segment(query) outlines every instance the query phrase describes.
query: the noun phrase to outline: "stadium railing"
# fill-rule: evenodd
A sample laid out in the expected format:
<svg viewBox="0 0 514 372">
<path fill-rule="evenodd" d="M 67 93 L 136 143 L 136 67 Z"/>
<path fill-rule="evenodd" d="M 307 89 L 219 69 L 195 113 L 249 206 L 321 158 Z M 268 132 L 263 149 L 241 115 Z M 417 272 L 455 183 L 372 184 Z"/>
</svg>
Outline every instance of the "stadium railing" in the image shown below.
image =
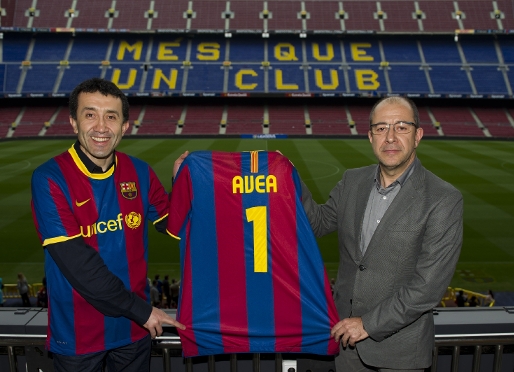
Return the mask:
<svg viewBox="0 0 514 372">
<path fill-rule="evenodd" d="M 435 322 L 435 346 L 433 350 L 433 365 L 428 371 L 456 371 L 460 370 L 477 371 L 512 371 L 514 367 L 514 307 L 495 307 L 491 308 L 437 308 L 433 310 Z M 231 354 L 192 358 L 182 358 L 180 339 L 174 327 L 165 327 L 165 332 L 153 342 L 151 366 L 151 372 L 185 371 L 230 372 L 327 372 L 335 370 L 332 358 L 302 354 Z M 22 371 L 53 371 L 52 361 L 44 348 L 46 328 L 46 310 L 38 308 L 24 309 L 5 309 L 0 309 L 0 370 L 12 372 Z M 176 310 L 166 310 L 172 316 L 176 315 Z"/>
<path fill-rule="evenodd" d="M 4 299 L 21 298 L 21 296 L 19 292 L 16 284 L 4 284 L 3 293 L 3 295 Z M 31 297 L 35 297 L 40 287 L 39 288 L 38 286 L 37 291 L 34 286 L 35 284 L 28 284 L 29 290 L 29 296 Z M 37 284 L 35 285 L 41 284 L 42 287 L 42 283 L 35 283 Z"/>
</svg>

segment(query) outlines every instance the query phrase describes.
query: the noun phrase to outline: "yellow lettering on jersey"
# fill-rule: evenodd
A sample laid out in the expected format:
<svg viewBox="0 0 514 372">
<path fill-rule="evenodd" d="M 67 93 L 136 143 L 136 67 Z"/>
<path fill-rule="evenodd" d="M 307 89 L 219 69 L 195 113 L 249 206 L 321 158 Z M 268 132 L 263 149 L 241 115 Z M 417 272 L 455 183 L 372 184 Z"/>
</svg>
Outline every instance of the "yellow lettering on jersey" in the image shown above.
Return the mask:
<svg viewBox="0 0 514 372">
<path fill-rule="evenodd" d="M 257 72 L 253 70 L 249 69 L 242 69 L 235 74 L 235 86 L 242 90 L 252 90 L 256 88 L 258 84 L 257 83 L 245 84 L 243 81 L 243 77 L 246 75 L 254 77 L 258 76 Z"/>
<path fill-rule="evenodd" d="M 275 176 L 273 175 L 269 175 L 266 179 L 266 191 L 267 193 L 274 192 L 276 193 L 277 191 L 277 180 Z"/>
<path fill-rule="evenodd" d="M 381 85 L 378 81 L 378 75 L 375 71 L 371 70 L 354 70 L 356 78 L 356 83 L 359 90 L 376 90 Z"/>
<path fill-rule="evenodd" d="M 126 83 L 120 83 L 119 81 L 121 74 L 121 70 L 119 69 L 114 69 L 111 81 L 118 86 L 119 89 L 130 89 L 135 83 L 135 82 L 137 75 L 137 70 L 135 69 L 130 69 L 129 71 L 129 75 L 128 79 Z"/>
<path fill-rule="evenodd" d="M 265 179 L 264 175 L 258 175 L 255 179 L 255 188 L 258 193 L 265 193 Z"/>
<path fill-rule="evenodd" d="M 117 60 L 123 60 L 124 58 L 125 51 L 132 52 L 133 52 L 133 60 L 137 60 L 136 61 L 140 60 L 142 52 L 143 45 L 143 41 L 138 41 L 132 45 L 125 41 L 121 41 L 119 46 L 118 49 L 117 56 Z"/>
<path fill-rule="evenodd" d="M 180 43 L 182 40 L 182 38 L 178 38 L 173 42 L 163 42 L 159 43 L 158 48 L 157 56 L 157 60 L 162 61 L 175 61 L 179 60 L 177 55 L 173 55 L 173 51 L 170 47 L 180 47 Z"/>
<path fill-rule="evenodd" d="M 247 222 L 253 222 L 254 260 L 254 272 L 267 272 L 268 263 L 267 262 L 267 210 L 266 206 L 257 206 L 246 209 Z"/>
<path fill-rule="evenodd" d="M 240 176 L 235 176 L 232 181 L 233 192 L 234 194 L 241 193 L 241 194 L 244 193 L 244 185 L 243 178 Z"/>
<path fill-rule="evenodd" d="M 245 191 L 243 192 L 247 193 L 250 193 L 254 191 L 254 180 L 253 176 L 246 176 L 244 177 Z"/>
<path fill-rule="evenodd" d="M 106 223 L 105 221 L 101 221 L 96 224 L 98 233 L 105 233 L 106 231 L 105 227 Z"/>
<path fill-rule="evenodd" d="M 219 60 L 220 54 L 220 44 L 215 42 L 203 42 L 198 45 L 198 48 L 197 59 L 203 61 L 215 61 Z"/>
<path fill-rule="evenodd" d="M 119 213 L 116 219 L 113 219 L 105 221 L 100 221 L 88 226 L 80 226 L 81 234 L 82 236 L 87 238 L 97 234 L 101 234 L 105 233 L 109 231 L 113 232 L 119 230 L 123 230 L 123 224 L 122 226 L 123 217 L 122 213 Z M 135 213 L 134 211 L 130 213 Z"/>
<path fill-rule="evenodd" d="M 355 61 L 372 61 L 375 59 L 371 56 L 367 55 L 366 50 L 362 49 L 363 48 L 371 48 L 371 44 L 369 43 L 352 43 L 350 44 L 352 59 Z"/>
<path fill-rule="evenodd" d="M 177 69 L 170 69 L 170 73 L 169 78 L 165 75 L 161 69 L 155 69 L 153 81 L 152 85 L 152 89 L 156 90 L 160 89 L 161 81 L 162 80 L 166 83 L 169 89 L 175 89 L 177 80 L 178 73 Z"/>
<path fill-rule="evenodd" d="M 317 86 L 323 90 L 334 90 L 339 86 L 338 75 L 336 70 L 332 69 L 328 70 L 330 71 L 330 83 L 324 83 L 323 78 L 322 71 L 318 69 L 315 69 L 315 78 L 316 86 Z"/>
<path fill-rule="evenodd" d="M 326 55 L 321 55 L 320 52 L 319 44 L 317 43 L 313 43 L 312 46 L 312 50 L 313 56 L 316 60 L 321 61 L 329 61 L 333 60 L 334 56 L 334 51 L 333 44 L 331 43 L 326 43 Z"/>
<path fill-rule="evenodd" d="M 241 176 L 234 176 L 232 182 L 233 194 L 253 193 L 251 192 L 266 193 L 277 192 L 278 188 L 276 176 L 272 175 L 267 176 L 263 175 L 252 176 L 254 175 L 245 175 L 244 178 Z"/>
</svg>

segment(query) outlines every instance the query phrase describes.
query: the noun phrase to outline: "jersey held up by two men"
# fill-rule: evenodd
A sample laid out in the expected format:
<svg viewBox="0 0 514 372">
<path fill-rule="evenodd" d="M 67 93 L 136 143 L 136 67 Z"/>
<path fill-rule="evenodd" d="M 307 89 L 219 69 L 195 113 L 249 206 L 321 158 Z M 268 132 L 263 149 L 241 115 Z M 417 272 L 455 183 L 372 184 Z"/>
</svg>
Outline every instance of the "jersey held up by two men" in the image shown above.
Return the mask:
<svg viewBox="0 0 514 372">
<path fill-rule="evenodd" d="M 330 286 L 316 241 L 301 203 L 301 186 L 297 172 L 289 160 L 278 152 L 253 151 L 239 153 L 198 151 L 190 154 L 182 164 L 173 185 L 168 222 L 168 233 L 180 239 L 181 263 L 181 286 L 177 320 L 187 326 L 186 330 L 179 330 L 184 357 L 225 353 L 309 353 L 325 355 L 337 354 L 339 344 L 330 338 L 330 329 L 339 320 L 332 296 Z"/>
</svg>

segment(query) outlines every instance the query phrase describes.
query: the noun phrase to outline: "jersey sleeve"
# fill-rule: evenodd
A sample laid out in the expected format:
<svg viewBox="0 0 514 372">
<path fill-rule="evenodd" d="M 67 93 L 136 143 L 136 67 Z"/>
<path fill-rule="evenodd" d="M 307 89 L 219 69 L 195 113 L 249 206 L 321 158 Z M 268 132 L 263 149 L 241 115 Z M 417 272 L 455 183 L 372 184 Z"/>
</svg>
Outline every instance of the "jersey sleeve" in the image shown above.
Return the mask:
<svg viewBox="0 0 514 372">
<path fill-rule="evenodd" d="M 152 221 L 154 225 L 163 220 L 168 216 L 169 204 L 169 197 L 160 181 L 155 173 L 151 167 L 149 167 L 149 183 L 150 181 L 149 190 L 149 216 L 148 218 Z"/>
<path fill-rule="evenodd" d="M 45 165 L 44 169 L 39 168 L 34 171 L 31 182 L 32 198 L 31 204 L 33 217 L 37 232 L 43 246 L 54 243 L 63 242 L 81 235 L 80 227 L 73 213 L 71 205 L 71 199 L 64 182 L 59 181 L 59 178 L 52 175 L 51 168 L 59 166 L 52 161 Z"/>
<path fill-rule="evenodd" d="M 180 240 L 181 231 L 187 223 L 188 218 L 192 205 L 193 196 L 191 178 L 186 158 L 175 179 L 171 193 L 169 211 L 167 228 L 167 232 L 173 237 Z"/>
</svg>

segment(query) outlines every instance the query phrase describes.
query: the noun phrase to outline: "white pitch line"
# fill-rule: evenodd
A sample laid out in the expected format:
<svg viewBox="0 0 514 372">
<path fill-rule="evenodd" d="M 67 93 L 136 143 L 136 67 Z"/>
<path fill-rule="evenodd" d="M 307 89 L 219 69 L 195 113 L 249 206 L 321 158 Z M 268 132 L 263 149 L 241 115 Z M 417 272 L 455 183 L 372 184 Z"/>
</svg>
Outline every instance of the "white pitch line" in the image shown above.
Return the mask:
<svg viewBox="0 0 514 372">
<path fill-rule="evenodd" d="M 18 162 L 14 163 L 13 163 L 3 166 L 0 167 L 0 172 L 2 172 L 2 175 L 9 175 L 13 173 L 17 173 L 23 171 L 31 166 L 31 162 L 27 160 L 26 160 Z M 25 164 L 22 166 L 18 166 L 18 164 Z"/>
<path fill-rule="evenodd" d="M 514 164 L 509 162 L 502 162 L 501 165 L 501 167 L 510 171 L 514 170 Z"/>
<path fill-rule="evenodd" d="M 331 177 L 339 173 L 340 172 L 340 168 L 332 164 L 325 162 L 314 160 L 305 160 L 306 164 L 308 162 L 313 162 L 322 164 L 327 165 L 335 169 L 335 172 L 331 174 L 325 176 L 312 178 L 307 178 L 304 180 L 318 180 Z"/>
</svg>

